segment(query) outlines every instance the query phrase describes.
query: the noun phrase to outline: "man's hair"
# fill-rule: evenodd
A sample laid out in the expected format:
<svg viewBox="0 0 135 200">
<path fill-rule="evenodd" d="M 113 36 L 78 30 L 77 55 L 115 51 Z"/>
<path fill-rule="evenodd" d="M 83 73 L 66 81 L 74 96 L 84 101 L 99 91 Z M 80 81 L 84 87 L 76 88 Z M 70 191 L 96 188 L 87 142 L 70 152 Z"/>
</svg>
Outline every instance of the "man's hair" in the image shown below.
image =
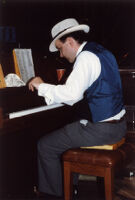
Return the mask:
<svg viewBox="0 0 135 200">
<path fill-rule="evenodd" d="M 87 41 L 88 37 L 87 39 L 88 35 L 88 34 L 83 31 L 74 31 L 76 32 L 72 32 L 61 37 L 60 39 L 62 42 L 66 42 L 64 41 L 68 38 L 66 37 L 71 37 L 75 39 L 79 44 L 81 44 L 85 41 Z"/>
</svg>

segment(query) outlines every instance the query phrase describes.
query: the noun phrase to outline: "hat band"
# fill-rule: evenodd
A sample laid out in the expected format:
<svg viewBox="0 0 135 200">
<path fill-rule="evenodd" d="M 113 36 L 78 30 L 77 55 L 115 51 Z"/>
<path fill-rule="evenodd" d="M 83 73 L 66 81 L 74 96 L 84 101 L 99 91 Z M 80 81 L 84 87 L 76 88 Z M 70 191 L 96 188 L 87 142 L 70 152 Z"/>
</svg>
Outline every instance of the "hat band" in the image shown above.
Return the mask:
<svg viewBox="0 0 135 200">
<path fill-rule="evenodd" d="M 63 30 L 54 36 L 53 40 L 59 35 L 65 31 L 73 27 L 72 25 L 71 27 L 69 27 Z"/>
</svg>

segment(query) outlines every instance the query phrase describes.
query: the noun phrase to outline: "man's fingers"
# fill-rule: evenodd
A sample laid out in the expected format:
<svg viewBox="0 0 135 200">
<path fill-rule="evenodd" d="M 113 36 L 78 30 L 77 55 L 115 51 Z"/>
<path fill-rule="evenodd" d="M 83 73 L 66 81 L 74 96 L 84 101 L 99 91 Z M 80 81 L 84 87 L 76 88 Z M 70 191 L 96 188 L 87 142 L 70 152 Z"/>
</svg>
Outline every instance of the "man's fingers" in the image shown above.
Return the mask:
<svg viewBox="0 0 135 200">
<path fill-rule="evenodd" d="M 29 84 L 29 91 L 30 89 L 33 93 L 34 89 L 34 88 L 32 84 Z"/>
</svg>

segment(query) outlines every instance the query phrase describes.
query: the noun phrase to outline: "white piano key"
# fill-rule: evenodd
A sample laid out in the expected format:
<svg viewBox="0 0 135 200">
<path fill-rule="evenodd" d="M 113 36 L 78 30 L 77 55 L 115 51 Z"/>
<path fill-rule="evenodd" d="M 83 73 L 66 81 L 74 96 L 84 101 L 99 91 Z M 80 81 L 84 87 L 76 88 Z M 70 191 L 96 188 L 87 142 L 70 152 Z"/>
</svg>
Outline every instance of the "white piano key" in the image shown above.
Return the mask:
<svg viewBox="0 0 135 200">
<path fill-rule="evenodd" d="M 48 110 L 53 109 L 55 108 L 64 106 L 64 104 L 51 104 L 53 105 L 50 105 L 46 106 L 48 105 L 38 107 L 36 108 L 24 110 L 15 112 L 9 114 L 9 119 L 11 119 L 24 116 L 31 114 L 32 114 Z"/>
</svg>

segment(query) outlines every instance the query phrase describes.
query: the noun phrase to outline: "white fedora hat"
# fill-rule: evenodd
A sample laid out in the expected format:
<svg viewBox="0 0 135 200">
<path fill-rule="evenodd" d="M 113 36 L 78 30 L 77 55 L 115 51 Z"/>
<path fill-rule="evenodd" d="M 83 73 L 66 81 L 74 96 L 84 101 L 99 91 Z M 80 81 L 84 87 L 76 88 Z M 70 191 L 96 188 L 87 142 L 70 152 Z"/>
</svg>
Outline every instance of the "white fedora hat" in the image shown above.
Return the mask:
<svg viewBox="0 0 135 200">
<path fill-rule="evenodd" d="M 82 30 L 87 33 L 89 32 L 90 28 L 88 25 L 84 24 L 79 24 L 76 19 L 72 18 L 67 18 L 69 19 L 66 19 L 58 23 L 52 28 L 51 33 L 53 40 L 50 45 L 49 48 L 50 51 L 53 52 L 58 51 L 56 47 L 55 46 L 55 41 L 63 36 L 72 32 L 78 31 Z"/>
</svg>

